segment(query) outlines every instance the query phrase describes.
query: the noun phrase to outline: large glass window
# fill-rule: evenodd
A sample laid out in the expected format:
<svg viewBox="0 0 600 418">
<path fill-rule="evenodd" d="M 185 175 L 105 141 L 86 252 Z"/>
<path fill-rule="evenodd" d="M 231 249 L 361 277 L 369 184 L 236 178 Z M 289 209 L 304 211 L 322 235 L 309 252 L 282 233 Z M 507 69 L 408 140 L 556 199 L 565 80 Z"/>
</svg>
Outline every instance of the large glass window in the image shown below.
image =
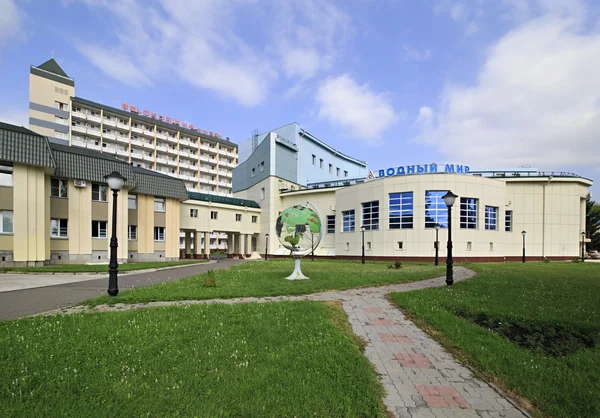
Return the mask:
<svg viewBox="0 0 600 418">
<path fill-rule="evenodd" d="M 498 208 L 496 207 L 489 206 L 485 206 L 485 229 L 488 230 L 497 230 L 497 216 Z"/>
<path fill-rule="evenodd" d="M 477 199 L 473 198 L 460 198 L 460 229 L 477 229 Z"/>
<path fill-rule="evenodd" d="M 51 237 L 56 238 L 68 238 L 68 219 L 51 219 Z"/>
<path fill-rule="evenodd" d="M 425 191 L 425 228 L 434 228 L 436 224 L 439 224 L 441 228 L 448 228 L 448 210 L 443 198 L 447 191 Z"/>
<path fill-rule="evenodd" d="M 335 215 L 328 215 L 327 218 L 327 233 L 335 233 Z"/>
<path fill-rule="evenodd" d="M 362 203 L 362 224 L 365 228 L 365 230 L 379 230 L 379 201 L 373 201 L 371 202 L 366 202 Z"/>
<path fill-rule="evenodd" d="M 0 233 L 7 233 L 5 234 L 13 233 L 13 212 L 11 211 L 0 211 Z"/>
<path fill-rule="evenodd" d="M 107 202 L 107 185 L 99 184 L 96 183 L 92 184 L 92 200 L 95 201 L 103 202 Z"/>
<path fill-rule="evenodd" d="M 342 212 L 343 218 L 343 232 L 354 232 L 355 230 L 355 210 L 347 210 L 349 211 L 344 211 Z"/>
<path fill-rule="evenodd" d="M 107 237 L 107 221 L 92 221 L 92 238 L 106 239 Z"/>
<path fill-rule="evenodd" d="M 51 179 L 51 196 L 54 197 L 67 198 L 68 196 L 67 192 L 68 188 L 67 180 L 59 179 L 53 179 L 55 178 Z"/>
<path fill-rule="evenodd" d="M 154 198 L 154 211 L 157 212 L 165 212 L 165 199 L 163 198 Z"/>
<path fill-rule="evenodd" d="M 414 210 L 413 192 L 403 192 L 401 193 L 389 193 L 389 229 L 413 229 Z"/>
<path fill-rule="evenodd" d="M 511 232 L 512 230 L 512 211 L 507 210 L 506 212 L 505 210 L 505 232 Z"/>
<path fill-rule="evenodd" d="M 128 240 L 132 241 L 136 241 L 137 239 L 137 226 L 135 225 L 129 225 L 128 228 Z"/>
<path fill-rule="evenodd" d="M 0 165 L 0 186 L 12 187 L 13 185 L 13 167 L 4 165 Z"/>
</svg>

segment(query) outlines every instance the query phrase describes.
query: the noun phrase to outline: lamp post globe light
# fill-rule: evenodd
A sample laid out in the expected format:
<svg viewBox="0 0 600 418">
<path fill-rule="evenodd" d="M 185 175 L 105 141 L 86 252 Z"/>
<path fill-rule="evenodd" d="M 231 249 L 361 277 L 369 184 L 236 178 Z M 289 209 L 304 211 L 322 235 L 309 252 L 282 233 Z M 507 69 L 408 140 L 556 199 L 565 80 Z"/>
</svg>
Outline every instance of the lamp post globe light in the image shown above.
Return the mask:
<svg viewBox="0 0 600 418">
<path fill-rule="evenodd" d="M 266 240 L 265 255 L 265 261 L 269 260 L 268 259 L 268 245 L 269 235 L 267 232 L 265 235 Z"/>
<path fill-rule="evenodd" d="M 581 256 L 582 262 L 586 261 L 585 260 L 585 240 L 586 232 L 584 231 L 582 231 L 581 234 L 582 249 Z"/>
<path fill-rule="evenodd" d="M 117 233 L 117 195 L 124 184 L 126 180 L 119 172 L 115 171 L 103 177 L 107 180 L 109 188 L 113 191 L 113 202 L 112 225 L 112 233 L 110 243 L 109 281 L 108 289 L 107 291 L 110 296 L 115 296 L 119 293 L 118 284 L 118 273 L 117 250 L 118 246 Z"/>
<path fill-rule="evenodd" d="M 435 266 L 438 266 L 439 262 L 439 241 L 438 237 L 440 226 L 437 222 L 434 227 L 436 232 L 435 245 Z"/>
<path fill-rule="evenodd" d="M 447 244 L 446 277 L 446 283 L 448 287 L 453 286 L 453 270 L 452 247 L 452 220 L 451 213 L 452 207 L 455 202 L 455 200 L 458 196 L 454 194 L 450 191 L 449 191 L 442 197 L 448 209 L 448 239 Z"/>
<path fill-rule="evenodd" d="M 362 264 L 365 264 L 365 251 L 364 238 L 364 233 L 366 228 L 363 224 L 360 228 L 362 235 Z"/>
<path fill-rule="evenodd" d="M 522 252 L 522 262 L 525 263 L 526 261 L 526 250 L 525 243 L 526 231 L 524 230 L 521 232 L 523 237 Z"/>
</svg>

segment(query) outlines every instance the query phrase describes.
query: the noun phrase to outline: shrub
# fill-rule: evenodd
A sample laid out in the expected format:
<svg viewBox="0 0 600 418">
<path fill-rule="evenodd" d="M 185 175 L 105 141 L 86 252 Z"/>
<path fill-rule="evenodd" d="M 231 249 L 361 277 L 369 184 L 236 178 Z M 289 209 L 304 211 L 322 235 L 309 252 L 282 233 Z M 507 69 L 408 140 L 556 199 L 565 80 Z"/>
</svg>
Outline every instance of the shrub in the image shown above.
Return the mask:
<svg viewBox="0 0 600 418">
<path fill-rule="evenodd" d="M 389 269 L 401 269 L 402 267 L 402 263 L 398 260 L 393 263 L 389 265 L 388 266 Z"/>
<path fill-rule="evenodd" d="M 209 270 L 207 273 L 207 274 L 204 279 L 204 287 L 208 288 L 217 286 L 215 274 L 213 270 Z"/>
</svg>

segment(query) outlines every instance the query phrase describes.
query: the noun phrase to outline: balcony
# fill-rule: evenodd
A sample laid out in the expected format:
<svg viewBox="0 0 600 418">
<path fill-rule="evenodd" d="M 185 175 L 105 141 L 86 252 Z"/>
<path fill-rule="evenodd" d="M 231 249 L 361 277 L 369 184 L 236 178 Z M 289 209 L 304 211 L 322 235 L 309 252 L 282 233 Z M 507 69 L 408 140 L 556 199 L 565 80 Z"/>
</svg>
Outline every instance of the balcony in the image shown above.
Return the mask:
<svg viewBox="0 0 600 418">
<path fill-rule="evenodd" d="M 115 154 L 117 153 L 117 149 L 113 146 L 103 146 L 102 149 L 103 153 L 110 154 Z"/>
<path fill-rule="evenodd" d="M 157 131 L 156 133 L 156 137 L 163 140 L 167 140 L 167 137 L 163 131 L 162 133 Z"/>
<path fill-rule="evenodd" d="M 159 157 L 157 156 L 156 160 L 157 164 L 159 164 L 166 165 L 167 163 L 167 159 L 163 157 Z"/>
<path fill-rule="evenodd" d="M 109 133 L 107 132 L 102 134 L 103 139 L 114 140 L 116 141 L 116 135 L 113 133 Z"/>
<path fill-rule="evenodd" d="M 189 145 L 191 148 L 198 149 L 199 147 L 196 141 L 190 141 L 190 144 Z"/>
<path fill-rule="evenodd" d="M 86 114 L 83 112 L 76 111 L 72 111 L 71 114 L 73 118 L 86 119 Z"/>
<path fill-rule="evenodd" d="M 230 167 L 231 168 L 235 168 L 235 164 L 233 162 L 229 162 L 225 161 L 226 162 L 221 161 L 220 164 L 222 166 Z"/>
<path fill-rule="evenodd" d="M 103 125 L 111 126 L 112 127 L 116 127 L 116 121 L 113 119 L 108 119 L 104 118 L 102 124 L 103 122 Z"/>
<path fill-rule="evenodd" d="M 219 176 L 227 177 L 232 178 L 232 173 L 229 171 L 219 171 Z"/>
<path fill-rule="evenodd" d="M 167 162 L 168 165 L 176 166 L 178 165 L 176 160 L 174 160 L 168 159 Z"/>
<path fill-rule="evenodd" d="M 215 164 L 217 163 L 217 162 L 216 158 L 209 157 L 208 160 L 208 162 Z"/>
<path fill-rule="evenodd" d="M 180 156 L 189 157 L 190 155 L 188 151 L 184 150 L 181 150 L 180 148 L 179 154 Z"/>
<path fill-rule="evenodd" d="M 93 136 L 100 137 L 101 135 L 101 131 L 102 130 L 98 129 L 87 128 L 87 132 L 88 134 Z"/>
<path fill-rule="evenodd" d="M 140 147 L 144 146 L 143 145 L 142 141 L 135 139 L 133 139 L 130 141 L 132 145 Z"/>
<path fill-rule="evenodd" d="M 217 170 L 213 168 L 204 168 L 203 171 L 213 174 L 217 174 Z"/>
<path fill-rule="evenodd" d="M 87 144 L 86 143 L 84 140 L 80 140 L 72 138 L 71 145 L 74 146 L 81 147 L 85 148 Z"/>
<path fill-rule="evenodd" d="M 204 177 L 200 177 L 199 180 L 202 183 L 206 184 L 210 184 L 210 179 Z"/>
<path fill-rule="evenodd" d="M 170 147 L 168 149 L 167 147 L 167 152 L 171 154 L 177 155 L 178 154 L 178 150 L 176 148 L 174 149 Z"/>
<path fill-rule="evenodd" d="M 154 163 L 154 155 L 150 156 L 146 154 L 144 154 L 143 157 L 144 160 L 150 162 Z"/>
<path fill-rule="evenodd" d="M 167 151 L 167 147 L 162 145 L 157 145 L 156 148 L 157 152 L 159 152 L 166 153 Z"/>
<path fill-rule="evenodd" d="M 117 128 L 123 130 L 128 131 L 130 127 L 129 126 L 129 125 L 118 122 L 117 121 L 116 126 Z"/>
<path fill-rule="evenodd" d="M 98 123 L 99 124 L 101 123 L 101 119 L 100 116 L 96 116 L 89 114 L 87 114 L 86 117 L 87 120 Z"/>
<path fill-rule="evenodd" d="M 142 135 L 144 135 L 144 137 L 154 139 L 154 135 L 155 136 L 153 129 L 152 131 L 148 130 L 143 130 Z"/>
<path fill-rule="evenodd" d="M 126 148 L 125 150 L 121 148 L 117 148 L 117 154 L 123 156 L 129 156 L 129 152 Z"/>
<path fill-rule="evenodd" d="M 182 160 L 180 160 L 179 165 L 180 168 L 190 168 L 190 164 L 186 161 Z"/>
<path fill-rule="evenodd" d="M 142 134 L 143 132 L 142 128 L 138 126 L 139 127 L 132 126 L 131 129 L 131 131 L 138 134 Z"/>
<path fill-rule="evenodd" d="M 179 141 L 180 145 L 189 146 L 190 144 L 189 140 L 185 139 L 180 139 Z"/>
<path fill-rule="evenodd" d="M 130 142 L 129 137 L 125 135 L 120 135 L 120 134 L 116 136 L 116 140 L 120 142 L 127 143 L 129 143 Z"/>
<path fill-rule="evenodd" d="M 71 127 L 71 130 L 74 132 L 86 133 L 86 129 L 84 125 L 75 125 Z"/>
<path fill-rule="evenodd" d="M 101 148 L 100 145 L 96 145 L 95 143 L 88 142 L 86 148 L 94 150 L 98 150 L 98 152 Z"/>
<path fill-rule="evenodd" d="M 132 151 L 131 153 L 131 157 L 132 159 L 136 159 L 143 160 L 144 158 L 144 157 L 141 153 Z"/>
<path fill-rule="evenodd" d="M 149 143 L 146 141 L 143 142 L 143 147 L 149 149 L 154 150 L 154 143 Z"/>
<path fill-rule="evenodd" d="M 226 182 L 220 181 L 218 182 L 220 183 L 218 183 L 220 187 L 226 187 L 231 188 L 231 184 Z"/>
</svg>

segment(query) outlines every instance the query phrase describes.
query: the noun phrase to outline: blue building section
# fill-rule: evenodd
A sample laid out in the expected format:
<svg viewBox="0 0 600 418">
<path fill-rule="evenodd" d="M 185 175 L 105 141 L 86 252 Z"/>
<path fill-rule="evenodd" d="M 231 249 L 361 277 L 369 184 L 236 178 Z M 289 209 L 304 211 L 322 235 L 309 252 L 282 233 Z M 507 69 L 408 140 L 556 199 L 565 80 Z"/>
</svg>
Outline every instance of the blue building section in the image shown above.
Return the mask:
<svg viewBox="0 0 600 418">
<path fill-rule="evenodd" d="M 305 186 L 311 183 L 334 181 L 341 181 L 348 179 L 365 178 L 368 173 L 368 166 L 366 162 L 350 157 L 335 149 L 300 127 L 298 123 L 294 122 L 240 142 L 238 150 L 239 164 L 233 171 L 233 192 L 243 190 L 259 182 L 267 176 L 272 175 Z"/>
</svg>

